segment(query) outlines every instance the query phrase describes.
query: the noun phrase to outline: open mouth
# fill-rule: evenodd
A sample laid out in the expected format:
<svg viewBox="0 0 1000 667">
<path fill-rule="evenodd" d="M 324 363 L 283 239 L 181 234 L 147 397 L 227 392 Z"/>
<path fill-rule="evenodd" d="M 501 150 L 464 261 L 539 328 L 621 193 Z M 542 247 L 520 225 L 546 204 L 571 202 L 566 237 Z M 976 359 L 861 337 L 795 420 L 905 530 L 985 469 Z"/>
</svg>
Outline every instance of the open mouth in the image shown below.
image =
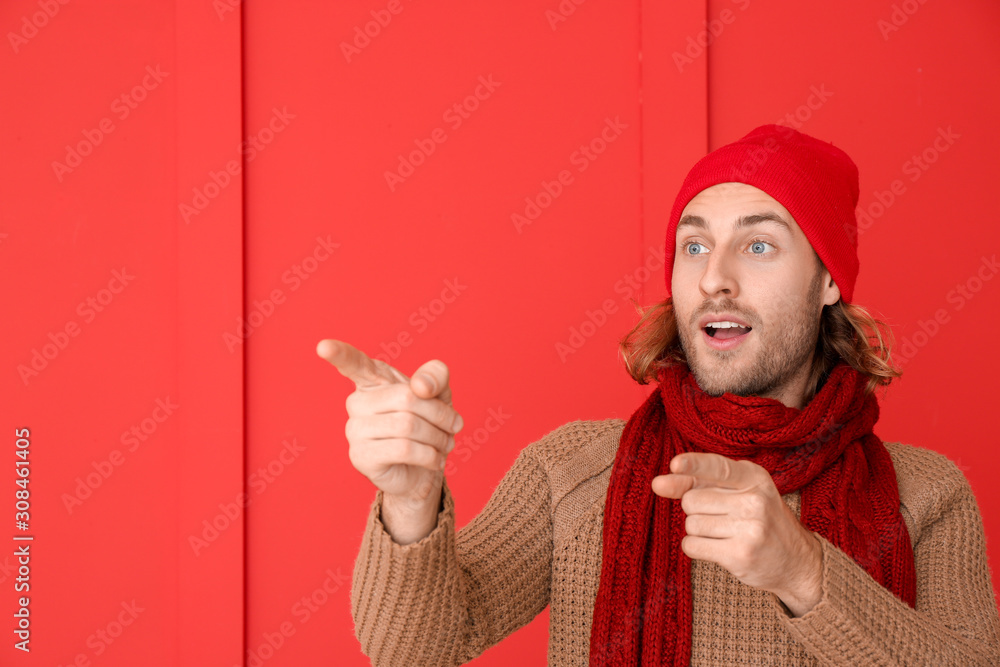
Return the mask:
<svg viewBox="0 0 1000 667">
<path fill-rule="evenodd" d="M 731 326 L 725 326 L 721 327 L 709 325 L 703 328 L 707 334 L 714 339 L 725 340 L 738 337 L 749 333 L 752 329 L 751 327 Z"/>
<path fill-rule="evenodd" d="M 743 342 L 749 339 L 749 335 L 752 331 L 752 327 L 739 326 L 734 323 L 711 323 L 703 328 L 703 334 L 705 343 L 709 348 L 720 351 L 732 350 L 741 346 Z"/>
</svg>

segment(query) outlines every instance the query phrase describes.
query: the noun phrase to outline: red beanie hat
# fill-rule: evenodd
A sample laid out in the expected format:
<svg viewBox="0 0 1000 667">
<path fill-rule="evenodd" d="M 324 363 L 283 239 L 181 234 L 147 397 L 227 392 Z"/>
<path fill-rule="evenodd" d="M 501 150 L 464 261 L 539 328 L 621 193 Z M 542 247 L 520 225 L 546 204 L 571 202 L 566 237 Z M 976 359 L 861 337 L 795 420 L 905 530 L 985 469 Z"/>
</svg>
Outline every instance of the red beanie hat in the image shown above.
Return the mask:
<svg viewBox="0 0 1000 667">
<path fill-rule="evenodd" d="M 720 147 L 697 162 L 685 179 L 674 203 L 667 228 L 665 248 L 666 293 L 670 296 L 673 262 L 676 244 L 676 228 L 683 209 L 696 194 L 713 185 L 725 182 L 741 182 L 759 188 L 784 206 L 801 229 L 838 286 L 843 303 L 851 303 L 859 266 L 857 251 L 857 221 L 855 215 L 859 194 L 859 178 L 857 166 L 842 149 L 786 126 L 770 124 L 758 127 L 736 142 Z"/>
</svg>

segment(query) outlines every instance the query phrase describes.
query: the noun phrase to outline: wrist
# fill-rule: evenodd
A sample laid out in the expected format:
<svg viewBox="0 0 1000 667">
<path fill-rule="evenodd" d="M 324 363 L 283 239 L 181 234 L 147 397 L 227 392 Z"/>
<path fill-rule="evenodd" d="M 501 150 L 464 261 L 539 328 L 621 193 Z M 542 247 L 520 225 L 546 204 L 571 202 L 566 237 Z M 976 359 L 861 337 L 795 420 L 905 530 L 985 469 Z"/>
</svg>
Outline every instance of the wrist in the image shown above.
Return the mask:
<svg viewBox="0 0 1000 667">
<path fill-rule="evenodd" d="M 438 516 L 443 506 L 443 493 L 439 490 L 421 498 L 396 496 L 387 494 L 383 495 L 380 518 L 386 531 L 396 543 L 404 545 L 419 541 L 431 533 L 437 525 Z"/>
<path fill-rule="evenodd" d="M 383 511 L 391 512 L 394 516 L 403 517 L 409 520 L 418 520 L 436 516 L 443 507 L 443 493 L 440 491 L 432 492 L 426 496 L 421 497 L 409 496 L 400 496 L 389 494 L 383 494 L 382 507 Z"/>
<path fill-rule="evenodd" d="M 775 594 L 789 611 L 792 617 L 800 617 L 806 614 L 818 604 L 822 598 L 823 562 L 823 553 L 822 544 L 812 531 L 808 531 L 808 556 L 803 562 L 807 563 L 799 577 L 791 579 L 799 584 L 793 589 L 779 592 L 775 590 Z"/>
</svg>

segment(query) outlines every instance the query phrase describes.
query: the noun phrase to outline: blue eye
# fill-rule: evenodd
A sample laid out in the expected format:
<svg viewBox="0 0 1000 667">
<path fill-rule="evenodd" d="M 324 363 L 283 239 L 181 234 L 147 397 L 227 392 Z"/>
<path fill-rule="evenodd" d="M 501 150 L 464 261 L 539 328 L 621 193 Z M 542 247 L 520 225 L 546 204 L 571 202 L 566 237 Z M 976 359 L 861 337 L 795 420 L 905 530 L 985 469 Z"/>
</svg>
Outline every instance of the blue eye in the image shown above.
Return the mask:
<svg viewBox="0 0 1000 667">
<path fill-rule="evenodd" d="M 763 246 L 769 246 L 774 249 L 774 245 L 760 239 L 756 239 L 750 242 L 751 254 L 761 255 L 766 254 Z M 692 255 L 705 254 L 704 251 L 690 252 L 687 250 L 692 246 L 702 246 L 702 244 L 695 242 L 685 243 L 682 249 L 685 254 Z"/>
</svg>

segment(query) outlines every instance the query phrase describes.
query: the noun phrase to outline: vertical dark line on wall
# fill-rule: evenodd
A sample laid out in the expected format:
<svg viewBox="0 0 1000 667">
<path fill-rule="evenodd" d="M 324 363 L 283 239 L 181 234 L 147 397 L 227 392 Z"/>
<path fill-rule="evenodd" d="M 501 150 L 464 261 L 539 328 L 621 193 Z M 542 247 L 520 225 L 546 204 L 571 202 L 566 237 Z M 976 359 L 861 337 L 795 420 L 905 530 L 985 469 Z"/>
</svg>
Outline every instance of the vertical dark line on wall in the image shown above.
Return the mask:
<svg viewBox="0 0 1000 667">
<path fill-rule="evenodd" d="M 639 232 L 638 263 L 641 263 L 644 255 L 645 237 L 644 192 L 645 181 L 644 164 L 644 153 L 643 149 L 644 141 L 643 112 L 643 88 L 644 84 L 643 71 L 643 16 L 642 9 L 644 0 L 639 0 L 638 15 L 638 138 L 638 153 L 639 169 L 638 173 L 639 183 Z M 645 284 L 643 284 L 640 297 L 645 303 Z"/>
<path fill-rule="evenodd" d="M 241 171 L 241 245 L 242 250 L 241 273 L 241 315 L 245 318 L 247 314 L 246 301 L 247 285 L 247 165 L 245 159 Z M 247 3 L 239 3 L 240 29 L 240 143 L 246 135 L 246 118 L 247 112 L 246 89 L 246 19 Z M 249 509 L 245 508 L 242 516 L 243 524 L 242 561 L 243 569 L 243 616 L 241 664 L 245 664 L 248 647 L 248 543 Z M 247 404 L 247 346 L 245 341 L 242 347 L 242 423 L 243 443 L 241 477 L 241 491 L 246 494 L 248 455 Z"/>
<path fill-rule="evenodd" d="M 708 44 L 705 48 L 705 89 L 706 129 L 706 141 L 705 152 L 706 154 L 711 151 L 713 145 L 712 138 L 712 118 L 711 95 L 711 54 L 712 40 L 707 40 Z M 711 0 L 705 0 L 705 19 L 706 31 L 709 24 L 710 26 Z"/>
<path fill-rule="evenodd" d="M 180 197 L 182 162 L 179 133 L 181 125 L 182 99 L 176 85 L 172 85 L 169 90 L 173 96 L 173 106 L 175 111 L 174 122 L 173 144 L 175 148 L 174 161 L 174 171 L 178 201 Z M 181 292 L 184 288 L 176 284 L 174 303 L 174 338 L 173 342 L 174 358 L 180 360 L 181 324 Z M 174 3 L 173 32 L 174 66 L 181 67 L 181 45 L 178 33 L 181 20 L 179 3 Z M 177 549 L 174 585 L 178 595 L 178 599 L 182 599 L 181 590 L 181 578 L 184 571 L 182 549 Z M 180 226 L 175 224 L 174 266 L 178 268 L 178 284 L 181 281 L 180 273 L 182 249 L 180 235 Z M 178 463 L 174 473 L 176 482 L 174 486 L 174 507 L 180 508 L 181 489 L 184 482 Z M 183 642 L 175 639 L 173 643 L 173 664 L 178 664 Z M 173 623 L 173 628 L 177 629 L 181 628 L 182 603 L 176 607 Z M 174 513 L 174 534 L 179 536 L 182 523 L 180 510 Z M 176 366 L 174 370 L 175 383 L 179 396 L 182 383 L 180 371 Z"/>
</svg>

